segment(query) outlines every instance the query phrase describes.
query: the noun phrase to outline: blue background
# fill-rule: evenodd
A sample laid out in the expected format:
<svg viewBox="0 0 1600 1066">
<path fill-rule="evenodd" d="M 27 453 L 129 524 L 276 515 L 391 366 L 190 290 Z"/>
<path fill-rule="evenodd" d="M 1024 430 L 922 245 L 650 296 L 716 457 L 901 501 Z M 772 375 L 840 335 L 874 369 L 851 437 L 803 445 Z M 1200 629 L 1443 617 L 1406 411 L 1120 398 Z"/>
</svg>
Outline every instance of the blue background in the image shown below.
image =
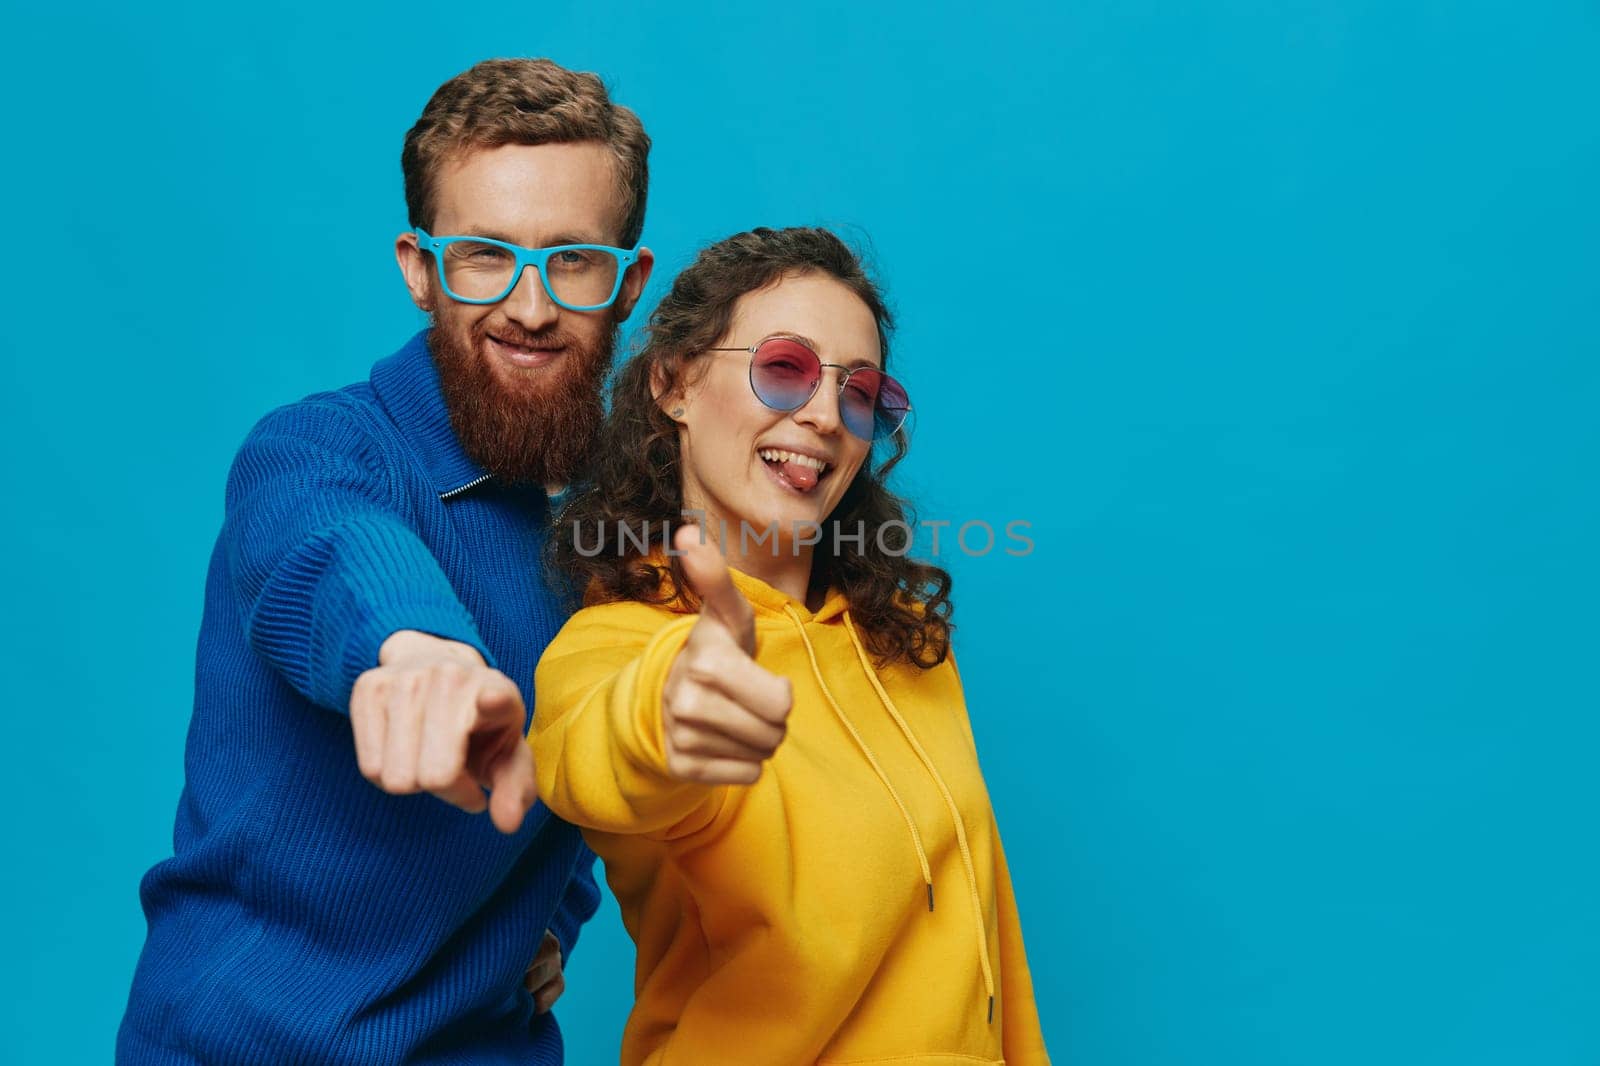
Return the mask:
<svg viewBox="0 0 1600 1066">
<path fill-rule="evenodd" d="M 1586 3 L 1114 2 L 1029 7 L 794 5 L 768 10 L 456 5 L 38 6 L 5 15 L 6 222 L 0 435 L 10 488 L 1 544 L 9 783 L 0 1059 L 31 1063 L 107 1062 L 142 936 L 137 878 L 171 849 L 203 577 L 232 451 L 269 407 L 356 379 L 419 326 L 389 251 L 404 218 L 397 156 L 403 134 L 437 83 L 490 54 L 541 54 L 602 74 L 656 138 L 647 240 L 662 259 L 650 300 L 701 243 L 754 224 L 835 223 L 869 235 L 902 318 L 897 364 L 919 404 L 918 441 L 901 483 L 930 518 L 1032 521 L 1032 556 L 955 557 L 960 649 L 976 729 L 1015 871 L 1046 1034 L 1057 1062 L 1093 1064 L 1592 1064 L 1600 1060 L 1600 858 L 1597 853 L 1600 380 L 1600 12 Z M 630 990 L 631 951 L 609 902 L 573 959 L 561 1012 L 575 1063 L 612 1061 Z"/>
</svg>

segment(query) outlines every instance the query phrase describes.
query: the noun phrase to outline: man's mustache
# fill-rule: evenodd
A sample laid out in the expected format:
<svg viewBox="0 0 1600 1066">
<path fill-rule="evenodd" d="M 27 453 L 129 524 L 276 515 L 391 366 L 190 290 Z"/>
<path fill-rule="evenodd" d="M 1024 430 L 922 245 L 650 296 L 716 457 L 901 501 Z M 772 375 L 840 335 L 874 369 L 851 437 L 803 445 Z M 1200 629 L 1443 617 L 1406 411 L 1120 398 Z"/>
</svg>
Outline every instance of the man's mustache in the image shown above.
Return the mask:
<svg viewBox="0 0 1600 1066">
<path fill-rule="evenodd" d="M 479 343 L 490 336 L 507 345 L 533 350 L 554 350 L 573 346 L 575 340 L 567 332 L 555 327 L 536 332 L 527 331 L 521 327 L 507 323 L 494 325 L 480 324 L 473 329 L 474 343 Z"/>
</svg>

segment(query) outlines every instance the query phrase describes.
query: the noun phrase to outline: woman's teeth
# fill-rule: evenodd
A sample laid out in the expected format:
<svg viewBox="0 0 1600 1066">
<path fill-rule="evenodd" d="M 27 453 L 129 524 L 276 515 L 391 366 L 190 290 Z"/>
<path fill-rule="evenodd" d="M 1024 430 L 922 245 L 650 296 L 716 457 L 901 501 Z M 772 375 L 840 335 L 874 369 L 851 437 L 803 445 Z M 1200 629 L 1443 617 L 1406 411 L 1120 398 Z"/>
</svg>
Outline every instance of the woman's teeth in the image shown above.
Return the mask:
<svg viewBox="0 0 1600 1066">
<path fill-rule="evenodd" d="M 800 454 L 778 449 L 760 449 L 757 454 L 765 461 L 777 463 L 792 462 L 809 467 L 819 474 L 824 473 L 831 465 L 822 460 Z"/>
</svg>

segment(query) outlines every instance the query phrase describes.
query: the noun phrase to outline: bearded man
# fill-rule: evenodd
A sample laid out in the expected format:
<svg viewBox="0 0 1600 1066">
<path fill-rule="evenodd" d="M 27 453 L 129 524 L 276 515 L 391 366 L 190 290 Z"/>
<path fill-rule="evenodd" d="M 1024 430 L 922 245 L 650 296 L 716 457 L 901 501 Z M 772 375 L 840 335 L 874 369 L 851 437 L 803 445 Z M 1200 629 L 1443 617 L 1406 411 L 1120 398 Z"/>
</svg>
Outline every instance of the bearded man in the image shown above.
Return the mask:
<svg viewBox="0 0 1600 1066">
<path fill-rule="evenodd" d="M 620 323 L 636 304 L 654 260 L 639 243 L 646 206 L 648 138 L 634 112 L 613 103 L 599 79 L 540 60 L 487 60 L 439 87 L 405 140 L 402 163 L 410 225 L 395 247 L 408 292 L 433 325 L 373 367 L 370 379 L 269 413 L 244 440 L 227 481 L 224 521 L 208 576 L 173 857 L 153 867 L 140 887 L 149 927 L 117 1045 L 119 1063 L 560 1063 L 561 1038 L 549 1006 L 561 989 L 560 966 L 599 899 L 580 834 L 538 805 L 525 735 L 536 661 L 566 616 L 542 576 L 550 493 L 579 474 L 601 415 L 601 391 Z M 316 276 L 316 244 L 297 236 L 289 247 L 300 271 Z"/>
</svg>

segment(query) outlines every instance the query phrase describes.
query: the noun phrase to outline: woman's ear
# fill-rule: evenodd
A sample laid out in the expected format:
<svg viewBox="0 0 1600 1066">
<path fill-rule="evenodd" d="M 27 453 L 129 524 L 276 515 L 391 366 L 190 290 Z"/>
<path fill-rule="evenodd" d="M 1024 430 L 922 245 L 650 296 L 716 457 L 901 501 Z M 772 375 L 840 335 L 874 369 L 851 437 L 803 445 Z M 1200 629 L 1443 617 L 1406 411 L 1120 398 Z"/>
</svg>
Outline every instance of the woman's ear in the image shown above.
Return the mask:
<svg viewBox="0 0 1600 1066">
<path fill-rule="evenodd" d="M 665 378 L 659 364 L 653 364 L 650 371 L 650 380 L 652 396 L 658 407 L 674 421 L 680 420 L 684 412 L 681 388 L 667 389 Z"/>
</svg>

